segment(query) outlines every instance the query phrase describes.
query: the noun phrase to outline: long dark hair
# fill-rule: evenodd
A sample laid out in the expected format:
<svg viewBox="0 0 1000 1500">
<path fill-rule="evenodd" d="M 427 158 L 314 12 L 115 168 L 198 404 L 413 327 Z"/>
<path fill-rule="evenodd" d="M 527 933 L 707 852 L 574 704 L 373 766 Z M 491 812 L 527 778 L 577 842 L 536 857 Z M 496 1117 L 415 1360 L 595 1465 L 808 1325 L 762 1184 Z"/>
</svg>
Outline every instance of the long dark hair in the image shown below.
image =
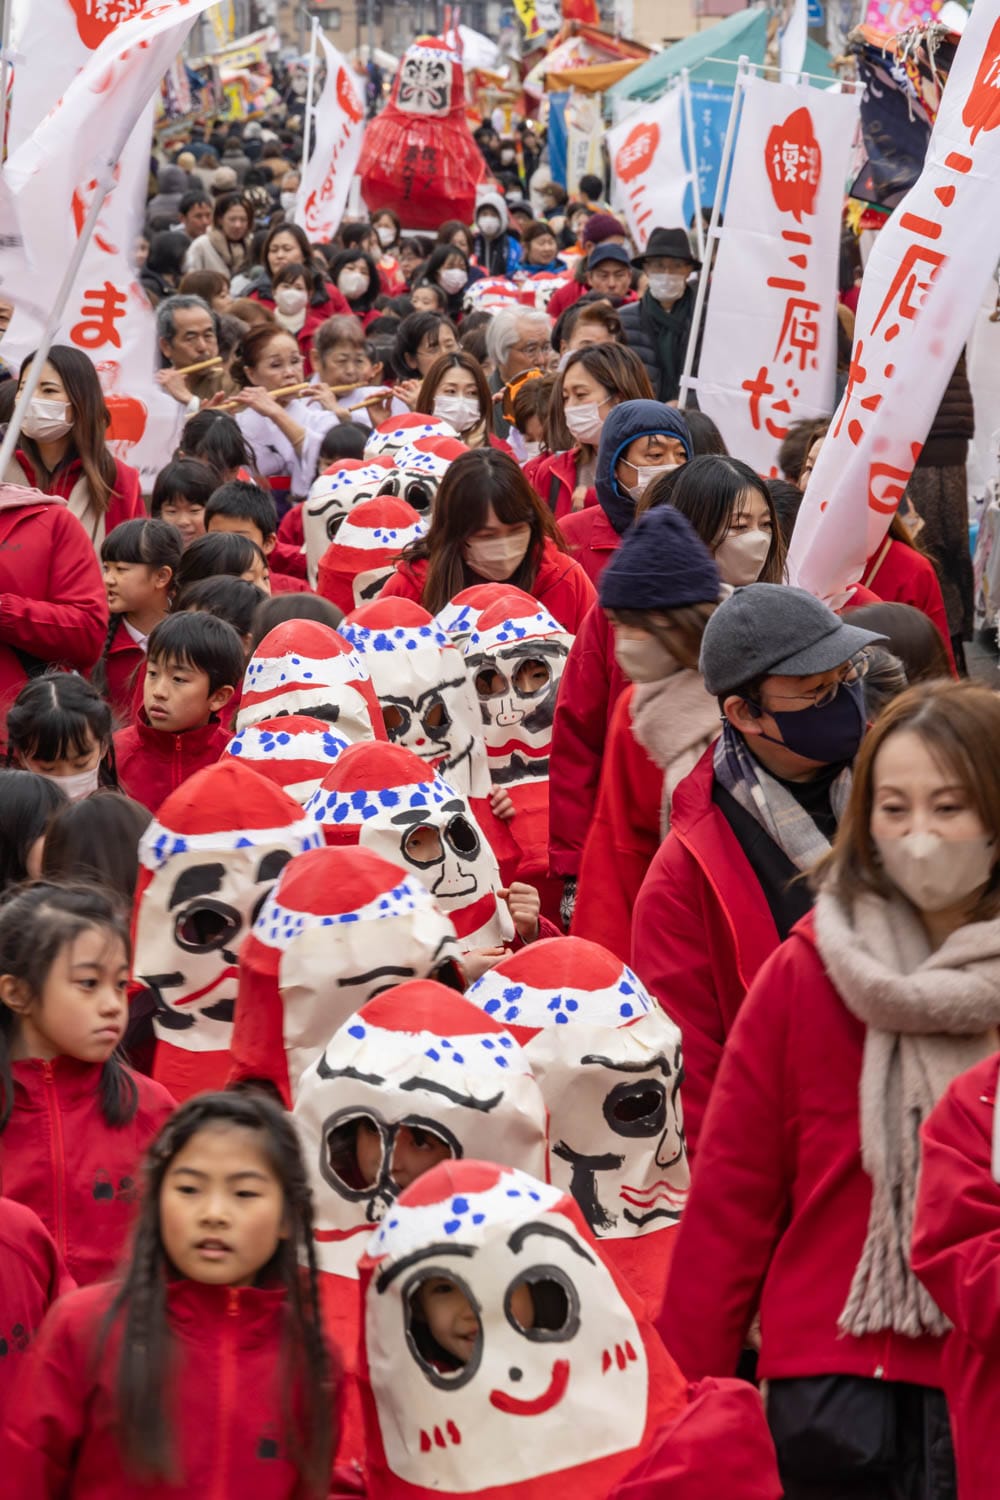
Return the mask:
<svg viewBox="0 0 1000 1500">
<path fill-rule="evenodd" d="M 5 769 L 0 772 L 0 893 L 27 878 L 27 860 L 33 845 L 45 834 L 50 821 L 60 808 L 69 804 L 56 780 L 26 770 Z"/>
<path fill-rule="evenodd" d="M 87 931 L 96 930 L 121 939 L 127 958 L 130 954 L 128 923 L 124 909 L 110 892 L 95 886 L 40 881 L 15 889 L 0 905 L 0 974 L 12 976 L 25 988 L 33 1003 L 39 1002 L 49 973 L 62 949 Z M 136 1083 L 115 1052 L 102 1065 L 100 1084 L 100 1105 L 105 1121 L 114 1128 L 122 1127 L 133 1119 L 139 1102 Z M 17 1018 L 5 1003 L 0 1005 L 0 1133 L 6 1128 L 13 1106 L 11 1042 Z"/>
<path fill-rule="evenodd" d="M 100 764 L 100 783 L 116 791 L 117 784 L 112 733 L 113 727 L 111 709 L 94 686 L 78 674 L 53 671 L 28 681 L 20 690 L 7 719 L 7 766 L 15 765 L 18 756 L 52 762 L 87 753 L 89 732 L 105 747 Z"/>
<path fill-rule="evenodd" d="M 449 466 L 437 494 L 428 533 L 406 547 L 403 556 L 408 563 L 427 558 L 429 564 L 421 602 L 434 615 L 471 581 L 462 553 L 464 543 L 485 524 L 490 507 L 503 525 L 530 524 L 531 541 L 524 559 L 508 583 L 531 595 L 546 540 L 565 551 L 549 509 L 544 506 L 512 457 L 490 446 L 464 453 Z"/>
<path fill-rule="evenodd" d="M 439 356 L 423 378 L 416 400 L 415 412 L 433 413 L 433 405 L 437 389 L 450 369 L 461 369 L 472 375 L 476 384 L 476 392 L 485 426 L 486 439 L 493 431 L 493 400 L 482 367 L 472 356 L 461 350 Z"/>
<path fill-rule="evenodd" d="M 94 364 L 87 355 L 71 346 L 52 344 L 45 359 L 58 374 L 74 413 L 74 422 L 64 463 L 75 456 L 79 458 L 95 510 L 101 515 L 108 510 L 117 478 L 116 462 L 106 443 L 106 434 L 111 420 Z M 50 477 L 36 442 L 22 433 L 19 441 L 41 476 Z M 35 352 L 25 357 L 21 367 L 21 379 L 34 361 Z M 44 482 L 37 487 L 45 488 Z"/>
<path fill-rule="evenodd" d="M 153 816 L 147 808 L 120 793 L 101 791 L 93 795 L 60 807 L 51 818 L 46 831 L 42 863 L 42 878 L 51 881 L 86 881 L 116 894 L 128 911 L 132 908 L 139 871 L 138 845 Z"/>
<path fill-rule="evenodd" d="M 221 1125 L 254 1131 L 283 1187 L 287 1233 L 258 1277 L 261 1283 L 280 1284 L 287 1295 L 281 1386 L 291 1455 L 308 1494 L 325 1497 L 337 1438 L 333 1396 L 335 1373 L 323 1339 L 313 1228 L 312 1198 L 296 1132 L 287 1113 L 262 1093 L 252 1090 L 200 1094 L 184 1103 L 166 1123 L 148 1151 L 144 1169 L 144 1191 L 130 1259 L 104 1325 L 102 1343 L 120 1320 L 121 1344 L 117 1377 L 118 1433 L 127 1466 L 148 1479 L 171 1478 L 174 1447 L 163 1394 L 167 1390 L 171 1342 L 166 1310 L 167 1281 L 173 1271 L 163 1247 L 160 1212 L 161 1191 L 170 1164 L 199 1131 Z M 300 1255 L 307 1267 L 300 1271 Z"/>
<path fill-rule="evenodd" d="M 226 480 L 234 478 L 241 467 L 255 473 L 256 467 L 253 453 L 234 417 L 217 409 L 204 409 L 187 419 L 182 430 L 180 441 L 175 457 L 182 462 L 197 460 L 210 467 L 213 472 L 212 489 Z"/>
<path fill-rule="evenodd" d="M 784 567 L 784 542 L 771 494 L 758 473 L 745 463 L 729 456 L 704 455 L 690 460 L 679 468 L 655 480 L 646 490 L 638 508 L 638 515 L 667 502 L 679 510 L 690 522 L 706 546 L 714 552 L 728 531 L 740 497 L 748 490 L 754 491 L 764 500 L 771 520 L 772 536 L 771 545 L 759 576 L 759 582 L 782 583 Z"/>
<path fill-rule="evenodd" d="M 194 539 L 183 556 L 176 575 L 178 595 L 184 591 L 194 582 L 215 576 L 228 575 L 238 578 L 253 568 L 255 561 L 266 557 L 256 542 L 240 533 L 216 531 Z"/>
<path fill-rule="evenodd" d="M 373 256 L 356 248 L 342 250 L 332 261 L 330 267 L 330 276 L 335 286 L 340 272 L 347 266 L 356 261 L 363 261 L 369 273 L 369 284 L 365 291 L 353 299 L 347 299 L 351 310 L 365 314 L 373 307 L 377 297 L 381 295 L 382 289 L 378 266 Z"/>
</svg>

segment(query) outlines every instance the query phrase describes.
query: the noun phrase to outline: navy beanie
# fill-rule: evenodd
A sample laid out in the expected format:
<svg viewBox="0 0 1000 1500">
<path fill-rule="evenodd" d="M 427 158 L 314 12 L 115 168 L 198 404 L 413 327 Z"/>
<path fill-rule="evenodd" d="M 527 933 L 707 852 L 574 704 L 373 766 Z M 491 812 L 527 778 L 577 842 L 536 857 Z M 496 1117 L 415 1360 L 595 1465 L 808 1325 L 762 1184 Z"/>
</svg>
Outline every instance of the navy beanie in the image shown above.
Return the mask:
<svg viewBox="0 0 1000 1500">
<path fill-rule="evenodd" d="M 720 575 L 713 557 L 686 517 L 668 503 L 642 514 L 628 531 L 599 579 L 599 599 L 602 607 L 609 610 L 664 611 L 696 604 L 717 602 L 722 587 Z"/>
</svg>

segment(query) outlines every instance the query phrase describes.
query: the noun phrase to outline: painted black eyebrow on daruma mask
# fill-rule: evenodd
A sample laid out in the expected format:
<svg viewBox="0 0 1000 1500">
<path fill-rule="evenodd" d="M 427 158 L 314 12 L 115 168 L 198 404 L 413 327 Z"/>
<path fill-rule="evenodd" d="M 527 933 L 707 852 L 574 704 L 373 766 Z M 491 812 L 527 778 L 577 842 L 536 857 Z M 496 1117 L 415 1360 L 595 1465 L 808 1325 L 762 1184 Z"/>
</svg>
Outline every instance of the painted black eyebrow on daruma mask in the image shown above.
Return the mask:
<svg viewBox="0 0 1000 1500">
<path fill-rule="evenodd" d="M 168 910 L 196 897 L 211 895 L 218 891 L 222 885 L 225 871 L 222 863 L 207 863 L 184 870 L 179 876 L 173 888 L 168 901 Z"/>
</svg>

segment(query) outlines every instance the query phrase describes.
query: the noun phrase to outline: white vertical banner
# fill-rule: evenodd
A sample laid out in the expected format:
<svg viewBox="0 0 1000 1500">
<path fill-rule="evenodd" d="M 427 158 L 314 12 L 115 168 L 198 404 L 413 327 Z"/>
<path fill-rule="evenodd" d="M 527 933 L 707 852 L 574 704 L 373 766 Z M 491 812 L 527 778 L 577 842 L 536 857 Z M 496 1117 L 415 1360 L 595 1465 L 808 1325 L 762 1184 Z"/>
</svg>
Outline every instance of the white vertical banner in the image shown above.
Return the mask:
<svg viewBox="0 0 1000 1500">
<path fill-rule="evenodd" d="M 317 38 L 325 60 L 326 74 L 323 90 L 315 108 L 316 142 L 311 156 L 303 169 L 294 218 L 311 240 L 329 241 L 337 233 L 344 215 L 349 190 L 359 159 L 364 129 L 364 107 L 353 72 L 344 57 L 318 31 Z"/>
<path fill-rule="evenodd" d="M 1000 22 L 996 3 L 973 9 L 958 47 L 920 176 L 877 237 L 866 266 L 855 324 L 855 340 L 847 388 L 811 476 L 788 554 L 791 581 L 825 599 L 838 603 L 862 575 L 867 558 L 877 550 L 897 509 L 948 382 L 972 328 L 1000 251 Z"/>
<path fill-rule="evenodd" d="M 630 236 L 637 251 L 644 250 L 652 228 L 686 226 L 685 195 L 692 180 L 692 173 L 685 164 L 684 147 L 685 110 L 682 85 L 678 84 L 652 103 L 641 105 L 606 133 L 607 147 L 612 169 L 612 203 L 625 217 Z"/>
<path fill-rule="evenodd" d="M 776 472 L 777 450 L 793 421 L 830 414 L 834 401 L 840 227 L 845 180 L 860 103 L 858 96 L 767 82 L 755 76 L 747 79 L 717 257 L 711 281 L 696 387 L 700 406 L 717 422 L 731 452 L 766 476 Z"/>
<path fill-rule="evenodd" d="M 782 24 L 779 42 L 779 58 L 782 82 L 794 82 L 804 66 L 808 37 L 808 0 L 786 0 L 782 16 Z"/>
</svg>

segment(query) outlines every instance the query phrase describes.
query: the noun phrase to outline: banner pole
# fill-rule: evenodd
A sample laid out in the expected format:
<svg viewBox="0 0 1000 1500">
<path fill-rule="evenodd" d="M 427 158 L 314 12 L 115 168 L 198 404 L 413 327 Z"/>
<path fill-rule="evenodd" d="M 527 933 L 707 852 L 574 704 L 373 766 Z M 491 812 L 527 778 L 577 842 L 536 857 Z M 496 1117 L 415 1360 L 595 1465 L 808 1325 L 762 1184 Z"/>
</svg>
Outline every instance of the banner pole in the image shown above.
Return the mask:
<svg viewBox="0 0 1000 1500">
<path fill-rule="evenodd" d="M 716 194 L 706 240 L 706 259 L 699 277 L 695 306 L 679 389 L 678 403 L 681 409 L 685 406 L 691 388 L 693 366 L 707 296 L 710 267 L 709 262 L 717 235 L 721 203 L 726 190 L 736 134 L 736 124 L 746 79 L 750 71 L 749 59 L 744 53 L 739 59 L 732 103 L 721 157 Z"/>
<path fill-rule="evenodd" d="M 14 0 L 4 0 L 2 39 L 0 41 L 0 164 L 4 160 L 6 153 L 6 145 L 8 110 L 8 87 L 10 78 L 12 29 L 13 21 Z"/>
<path fill-rule="evenodd" d="M 683 68 L 681 75 L 682 99 L 685 127 L 687 133 L 692 177 L 692 190 L 694 205 L 696 245 L 699 258 L 705 263 L 705 238 L 702 211 L 699 164 L 690 89 L 690 74 L 688 68 Z"/>
<path fill-rule="evenodd" d="M 300 174 L 300 183 L 303 181 L 310 153 L 311 137 L 315 110 L 314 99 L 314 90 L 317 56 L 317 43 L 319 28 L 319 20 L 313 16 L 311 23 L 310 46 L 310 54 L 307 79 L 306 113 L 304 125 L 302 164 Z"/>
<path fill-rule="evenodd" d="M 114 186 L 115 161 L 105 161 L 89 210 L 53 301 L 25 384 L 15 403 L 0 450 L 0 483 L 7 470 L 15 450 L 25 412 L 39 384 L 48 353 L 52 345 L 105 200 Z"/>
</svg>

